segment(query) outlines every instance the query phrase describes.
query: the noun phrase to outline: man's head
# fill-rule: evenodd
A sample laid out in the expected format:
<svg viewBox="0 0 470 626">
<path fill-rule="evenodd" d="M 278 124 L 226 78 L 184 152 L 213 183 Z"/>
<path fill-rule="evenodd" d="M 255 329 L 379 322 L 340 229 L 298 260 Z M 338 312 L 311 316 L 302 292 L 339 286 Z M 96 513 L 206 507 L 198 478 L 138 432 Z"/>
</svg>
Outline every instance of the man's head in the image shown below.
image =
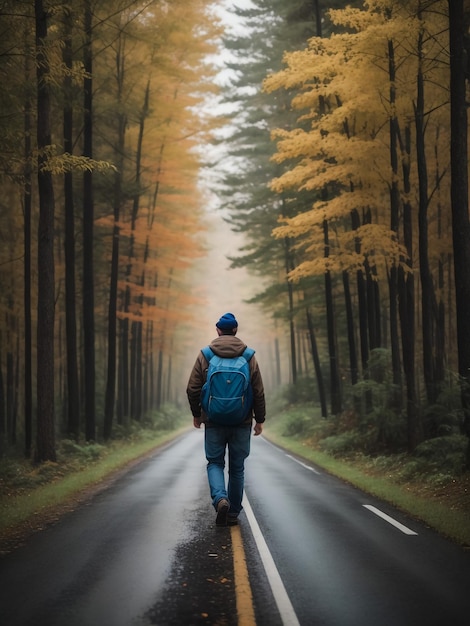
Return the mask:
<svg viewBox="0 0 470 626">
<path fill-rule="evenodd" d="M 238 329 L 238 323 L 236 319 L 232 313 L 226 313 L 217 321 L 216 326 L 219 335 L 235 335 Z"/>
</svg>

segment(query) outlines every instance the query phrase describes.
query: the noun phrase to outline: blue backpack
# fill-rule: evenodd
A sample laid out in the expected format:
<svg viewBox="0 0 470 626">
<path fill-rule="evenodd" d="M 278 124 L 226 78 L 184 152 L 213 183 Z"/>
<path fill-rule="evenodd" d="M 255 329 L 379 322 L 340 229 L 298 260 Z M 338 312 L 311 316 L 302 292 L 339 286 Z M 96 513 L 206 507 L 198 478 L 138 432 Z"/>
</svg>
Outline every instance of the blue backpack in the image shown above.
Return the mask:
<svg viewBox="0 0 470 626">
<path fill-rule="evenodd" d="M 247 347 L 242 355 L 234 358 L 224 358 L 217 356 L 208 345 L 201 350 L 209 364 L 206 381 L 201 389 L 201 405 L 210 422 L 228 426 L 240 424 L 247 418 L 252 408 L 253 400 L 252 389 L 250 382 L 250 367 L 249 362 L 255 351 Z"/>
</svg>

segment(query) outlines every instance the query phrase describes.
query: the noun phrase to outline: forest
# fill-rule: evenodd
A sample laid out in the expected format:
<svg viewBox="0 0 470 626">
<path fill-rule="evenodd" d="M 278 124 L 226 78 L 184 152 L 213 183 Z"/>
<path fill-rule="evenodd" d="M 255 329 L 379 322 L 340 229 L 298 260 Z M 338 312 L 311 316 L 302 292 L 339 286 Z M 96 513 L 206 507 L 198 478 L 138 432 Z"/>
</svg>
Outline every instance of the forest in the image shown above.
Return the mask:
<svg viewBox="0 0 470 626">
<path fill-rule="evenodd" d="M 0 455 L 16 449 L 35 462 L 55 461 L 57 438 L 106 442 L 129 423 L 140 423 L 175 399 L 187 342 L 186 328 L 202 303 L 190 269 L 204 255 L 208 236 L 201 171 L 211 167 L 216 181 L 213 189 L 233 231 L 246 242 L 230 260 L 232 268 L 245 268 L 260 286 L 250 303 L 270 317 L 275 377 L 269 387 L 283 389 L 290 402 L 316 406 L 324 419 L 336 418 L 360 433 L 370 450 L 412 450 L 429 440 L 444 451 L 458 449 L 470 468 L 470 331 L 467 308 L 470 297 L 470 225 L 468 211 L 467 101 L 470 4 L 467 0 L 292 0 L 252 0 L 242 5 L 204 0 L 37 0 L 0 3 L 1 49 L 0 218 L 3 244 L 0 254 Z M 223 4 L 240 27 L 227 28 L 218 11 Z M 210 144 L 223 152 L 224 159 L 212 163 L 205 154 Z M 229 80 L 218 81 L 221 49 Z M 213 115 L 211 97 L 225 105 L 223 116 Z"/>
</svg>

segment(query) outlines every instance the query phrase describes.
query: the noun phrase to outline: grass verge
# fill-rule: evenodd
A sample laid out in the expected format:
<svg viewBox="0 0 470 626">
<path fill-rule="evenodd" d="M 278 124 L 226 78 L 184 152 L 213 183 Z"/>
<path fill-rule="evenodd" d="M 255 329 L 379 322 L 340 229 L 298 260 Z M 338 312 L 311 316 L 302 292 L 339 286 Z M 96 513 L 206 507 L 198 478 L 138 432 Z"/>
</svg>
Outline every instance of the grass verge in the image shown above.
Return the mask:
<svg viewBox="0 0 470 626">
<path fill-rule="evenodd" d="M 160 434 L 144 432 L 141 437 L 133 441 L 116 441 L 105 447 L 95 459 L 76 459 L 63 463 L 48 463 L 34 469 L 27 461 L 21 466 L 15 464 L 15 472 L 25 471 L 21 478 L 7 477 L 0 480 L 1 489 L 0 498 L 0 553 L 8 552 L 30 534 L 56 521 L 62 514 L 72 510 L 95 493 L 109 485 L 120 473 L 186 431 L 187 427 L 172 431 L 165 431 Z M 38 476 L 39 471 L 42 475 L 42 479 Z M 41 479 L 44 484 L 37 484 Z"/>
</svg>

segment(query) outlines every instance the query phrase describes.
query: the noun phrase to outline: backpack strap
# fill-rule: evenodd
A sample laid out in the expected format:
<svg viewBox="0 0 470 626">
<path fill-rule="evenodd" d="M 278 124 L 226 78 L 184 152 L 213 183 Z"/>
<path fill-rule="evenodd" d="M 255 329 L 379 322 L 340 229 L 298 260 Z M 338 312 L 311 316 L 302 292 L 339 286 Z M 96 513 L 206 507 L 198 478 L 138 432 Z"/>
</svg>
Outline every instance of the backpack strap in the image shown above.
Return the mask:
<svg viewBox="0 0 470 626">
<path fill-rule="evenodd" d="M 205 347 L 200 350 L 209 363 L 211 359 L 214 355 L 214 351 L 213 353 L 212 349 L 208 346 Z M 247 360 L 245 361 L 250 361 L 250 360 L 255 353 L 256 352 L 252 348 L 246 347 L 244 351 L 241 356 L 242 356 Z"/>
<path fill-rule="evenodd" d="M 208 362 L 210 362 L 211 359 L 214 355 L 214 351 L 213 353 L 212 349 L 208 346 L 205 347 L 200 350 Z"/>
<path fill-rule="evenodd" d="M 245 359 L 249 362 L 252 357 L 255 353 L 255 352 L 256 351 L 251 348 L 247 347 L 244 351 L 242 355 Z"/>
</svg>

